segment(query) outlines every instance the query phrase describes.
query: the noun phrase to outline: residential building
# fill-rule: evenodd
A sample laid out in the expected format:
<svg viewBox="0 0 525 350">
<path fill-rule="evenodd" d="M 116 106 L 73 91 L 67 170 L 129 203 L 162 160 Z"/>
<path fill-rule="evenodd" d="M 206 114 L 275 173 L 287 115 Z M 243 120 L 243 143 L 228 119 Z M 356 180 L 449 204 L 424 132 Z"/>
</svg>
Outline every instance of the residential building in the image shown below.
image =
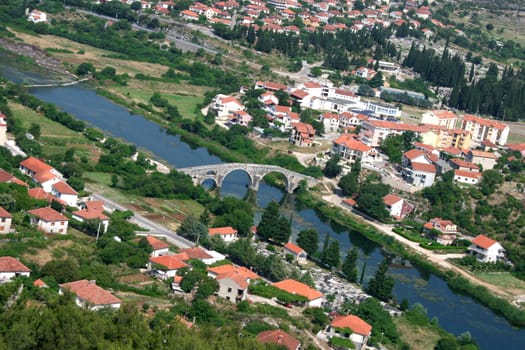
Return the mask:
<svg viewBox="0 0 525 350">
<path fill-rule="evenodd" d="M 194 259 L 199 260 L 203 262 L 208 265 L 208 261 L 213 259 L 214 258 L 212 254 L 211 254 L 206 250 L 201 247 L 192 247 L 194 248 L 190 248 L 180 249 L 180 253 L 185 254 L 187 255 L 189 259 Z"/>
<path fill-rule="evenodd" d="M 232 227 L 230 226 L 226 226 L 228 227 L 222 227 L 210 228 L 208 231 L 209 237 L 218 236 L 222 239 L 227 243 L 233 242 L 233 241 L 237 240 L 238 236 L 238 231 Z"/>
<path fill-rule="evenodd" d="M 280 90 L 287 92 L 288 92 L 288 88 L 286 85 L 278 83 L 270 82 L 257 81 L 255 85 L 256 90 L 257 89 L 263 89 L 267 91 L 271 91 L 274 92 Z"/>
<path fill-rule="evenodd" d="M 434 239 L 437 243 L 445 245 L 451 245 L 458 235 L 457 227 L 452 221 L 448 220 L 444 220 L 438 217 L 437 217 L 424 224 L 424 233 Z"/>
<path fill-rule="evenodd" d="M 6 115 L 4 114 L 0 111 L 0 146 L 4 146 L 7 140 L 7 128 Z"/>
<path fill-rule="evenodd" d="M 64 181 L 59 181 L 51 185 L 51 191 L 52 195 L 66 203 L 69 206 L 76 207 L 78 199 L 78 192 L 75 190 Z"/>
<path fill-rule="evenodd" d="M 425 152 L 417 149 L 413 149 L 403 153 L 402 164 L 403 167 L 402 172 L 403 179 L 409 183 L 415 186 L 427 187 L 431 186 L 434 182 L 437 170 L 436 167 Z"/>
<path fill-rule="evenodd" d="M 403 123 L 373 119 L 369 119 L 362 122 L 361 130 L 359 136 L 364 143 L 371 147 L 379 147 L 384 139 L 391 134 L 395 134 L 397 135 L 410 130 L 418 135 L 428 130 L 428 127 L 421 126 Z"/>
<path fill-rule="evenodd" d="M 289 279 L 274 283 L 271 285 L 286 292 L 293 294 L 299 295 L 304 297 L 308 300 L 306 304 L 309 307 L 321 307 L 324 299 L 324 294 L 314 289 L 307 285 L 292 279 Z"/>
<path fill-rule="evenodd" d="M 64 206 L 68 205 L 63 201 L 57 198 L 50 193 L 44 191 L 44 189 L 40 187 L 35 187 L 34 188 L 30 188 L 27 192 L 29 196 L 35 199 L 46 200 L 49 204 L 55 201 L 60 204 Z"/>
<path fill-rule="evenodd" d="M 96 282 L 92 280 L 90 281 L 85 279 L 67 283 L 60 284 L 59 294 L 64 294 L 64 291 L 69 291 L 76 295 L 75 302 L 77 306 L 87 308 L 94 311 L 106 308 L 120 309 L 122 301 L 106 290 L 96 285 Z"/>
<path fill-rule="evenodd" d="M 476 172 L 460 170 L 454 170 L 454 181 L 457 182 L 467 184 L 476 185 L 481 181 L 482 175 L 480 172 Z"/>
<path fill-rule="evenodd" d="M 296 339 L 287 333 L 279 329 L 275 330 L 269 330 L 261 332 L 257 335 L 256 340 L 261 343 L 269 343 L 277 345 L 285 348 L 289 350 L 299 350 L 301 347 L 301 343 Z"/>
<path fill-rule="evenodd" d="M 146 239 L 148 243 L 152 249 L 152 252 L 150 253 L 150 257 L 157 257 L 170 254 L 169 253 L 169 249 L 171 245 L 166 242 L 155 237 L 147 234 Z"/>
<path fill-rule="evenodd" d="M 459 170 L 473 172 L 479 172 L 479 167 L 475 164 L 471 162 L 468 162 L 460 158 L 453 158 L 449 160 L 449 165 L 455 170 Z"/>
<path fill-rule="evenodd" d="M 358 160 L 366 160 L 368 157 L 372 148 L 367 145 L 359 140 L 358 141 L 357 135 L 351 134 L 343 134 L 334 140 L 331 152 L 333 155 L 337 154 L 341 156 L 341 160 L 345 161 L 349 163 L 353 163 Z"/>
<path fill-rule="evenodd" d="M 100 226 L 98 229 L 99 233 L 106 233 L 108 229 L 110 221 L 110 218 L 104 214 L 104 207 L 103 202 L 99 201 L 87 201 L 80 205 L 83 209 L 76 211 L 72 213 L 72 218 L 78 221 L 83 222 L 87 220 L 100 220 Z"/>
<path fill-rule="evenodd" d="M 315 133 L 315 130 L 312 125 L 305 123 L 298 122 L 292 124 L 292 129 L 290 135 L 289 142 L 294 145 L 301 147 L 309 147 L 313 146 Z"/>
<path fill-rule="evenodd" d="M 7 256 L 2 256 L 0 259 L 0 284 L 7 282 L 19 276 L 29 277 L 31 270 L 17 259 L 13 257 Z"/>
<path fill-rule="evenodd" d="M 522 156 L 523 157 L 525 157 L 525 143 L 522 143 L 518 144 L 511 144 L 507 145 L 508 150 L 511 151 L 519 152 Z"/>
<path fill-rule="evenodd" d="M 383 201 L 385 204 L 387 211 L 389 211 L 390 216 L 397 220 L 401 220 L 403 219 L 414 210 L 415 206 L 403 198 L 395 194 L 390 193 L 383 197 Z"/>
<path fill-rule="evenodd" d="M 250 122 L 253 120 L 252 116 L 243 110 L 239 110 L 232 113 L 230 120 L 232 124 L 237 124 L 243 126 L 248 127 Z"/>
<path fill-rule="evenodd" d="M 307 262 L 307 253 L 302 248 L 291 242 L 290 242 L 286 244 L 285 245 L 283 249 L 283 253 L 293 256 L 294 261 L 295 261 L 299 264 L 306 264 Z"/>
<path fill-rule="evenodd" d="M 433 110 L 435 111 L 430 111 L 423 114 L 421 120 L 421 124 L 429 124 L 441 126 L 447 129 L 454 129 L 456 125 L 458 119 L 456 114 L 450 111 L 444 110 Z"/>
<path fill-rule="evenodd" d="M 30 186 L 25 182 L 19 179 L 10 173 L 0 168 L 0 183 L 13 183 L 21 186 L 28 187 Z"/>
<path fill-rule="evenodd" d="M 387 117 L 399 118 L 401 115 L 401 111 L 397 106 L 384 103 L 381 103 L 373 101 L 367 101 L 366 104 L 365 110 L 373 112 L 376 115 L 380 117 L 389 118 Z"/>
<path fill-rule="evenodd" d="M 338 316 L 334 318 L 330 324 L 325 330 L 325 334 L 327 338 L 337 337 L 350 340 L 354 345 L 356 350 L 365 349 L 369 338 L 370 338 L 372 330 L 372 326 L 357 316 L 353 315 L 349 315 L 345 316 Z"/>
<path fill-rule="evenodd" d="M 36 24 L 36 23 L 47 22 L 47 14 L 44 12 L 43 12 L 35 9 L 30 12 L 28 17 L 27 20 L 32 22 Z"/>
<path fill-rule="evenodd" d="M 481 234 L 472 240 L 471 245 L 468 250 L 469 250 L 469 254 L 474 255 L 479 261 L 484 263 L 491 262 L 491 263 L 496 262 L 505 258 L 505 249 L 501 245 L 501 244 L 494 240 Z"/>
<path fill-rule="evenodd" d="M 470 150 L 466 156 L 466 160 L 475 164 L 481 165 L 483 170 L 489 170 L 493 169 L 497 162 L 498 157 L 495 153 L 476 150 Z"/>
<path fill-rule="evenodd" d="M 462 122 L 462 129 L 465 130 L 470 131 L 473 141 L 480 145 L 482 141 L 487 140 L 495 144 L 503 146 L 506 144 L 509 133 L 509 126 L 500 122 L 470 115 L 465 115 Z"/>
<path fill-rule="evenodd" d="M 214 110 L 218 118 L 226 117 L 234 112 L 244 110 L 244 106 L 236 97 L 219 94 L 214 99 L 211 105 L 211 109 Z"/>
<path fill-rule="evenodd" d="M 45 207 L 26 211 L 33 217 L 32 224 L 37 226 L 38 229 L 46 233 L 50 234 L 54 233 L 65 234 L 67 233 L 68 223 L 68 218 L 63 215 L 55 210 L 49 207 Z"/>
<path fill-rule="evenodd" d="M 63 180 L 63 175 L 55 169 L 41 160 L 33 157 L 28 157 L 28 158 L 19 163 L 19 170 L 24 174 L 32 178 L 32 180 L 38 184 L 43 188 L 45 192 L 50 193 L 52 192 L 52 185 L 62 180 Z"/>
<path fill-rule="evenodd" d="M 334 133 L 338 131 L 340 126 L 339 114 L 326 112 L 319 115 L 318 120 L 320 122 L 323 124 L 323 128 L 325 133 Z"/>
<path fill-rule="evenodd" d="M 216 279 L 219 284 L 219 290 L 216 294 L 220 297 L 235 302 L 246 300 L 249 283 L 254 280 L 261 279 L 258 275 L 252 271 L 244 267 L 236 266 L 227 264 L 209 268 L 207 269 L 209 277 Z"/>
<path fill-rule="evenodd" d="M 179 269 L 186 267 L 188 267 L 188 265 L 175 256 L 171 255 L 163 255 L 155 257 L 150 257 L 148 260 L 148 270 L 152 271 L 158 275 L 161 279 L 165 279 L 169 278 L 174 277 Z"/>
<path fill-rule="evenodd" d="M 9 212 L 2 207 L 0 207 L 0 234 L 6 234 L 11 232 L 12 216 Z"/>
</svg>

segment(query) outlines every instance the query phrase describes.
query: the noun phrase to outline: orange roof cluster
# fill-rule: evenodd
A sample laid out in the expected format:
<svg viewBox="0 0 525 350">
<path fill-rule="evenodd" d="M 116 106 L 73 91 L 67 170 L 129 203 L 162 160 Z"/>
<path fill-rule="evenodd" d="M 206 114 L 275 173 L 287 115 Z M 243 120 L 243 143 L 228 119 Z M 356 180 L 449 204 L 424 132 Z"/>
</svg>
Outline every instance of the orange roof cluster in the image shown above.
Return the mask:
<svg viewBox="0 0 525 350">
<path fill-rule="evenodd" d="M 220 235 L 226 235 L 237 234 L 238 231 L 232 227 L 230 226 L 226 226 L 228 227 L 223 227 L 211 228 L 208 230 L 208 234 L 211 236 Z"/>
<path fill-rule="evenodd" d="M 4 256 L 0 257 L 0 272 L 31 272 L 31 269 L 30 269 L 19 261 L 19 260 L 13 257 L 7 256 Z"/>
<path fill-rule="evenodd" d="M 484 249 L 488 249 L 492 246 L 498 242 L 494 240 L 481 234 L 480 234 L 472 240 L 472 243 Z"/>
<path fill-rule="evenodd" d="M 114 304 L 121 303 L 121 300 L 102 288 L 96 285 L 97 284 L 93 281 L 81 280 L 62 284 L 59 286 L 63 289 L 66 289 L 77 295 L 77 297 L 90 303 L 96 306 L 99 305 L 109 305 Z"/>
<path fill-rule="evenodd" d="M 0 205 L 0 218 L 12 218 L 12 215 L 6 210 L 2 207 Z"/>
<path fill-rule="evenodd" d="M 287 250 L 297 255 L 301 253 L 305 252 L 304 249 L 295 244 L 291 242 L 289 242 L 283 247 Z"/>
<path fill-rule="evenodd" d="M 468 115 L 468 114 L 464 116 L 464 121 L 476 123 L 480 125 L 482 125 L 492 127 L 501 130 L 503 130 L 509 127 L 505 124 L 497 121 L 474 116 L 475 115 Z"/>
<path fill-rule="evenodd" d="M 383 197 L 383 201 L 387 206 L 391 206 L 396 203 L 403 200 L 404 199 L 395 194 L 390 193 Z"/>
<path fill-rule="evenodd" d="M 307 285 L 292 279 L 287 279 L 282 281 L 271 284 L 273 286 L 289 293 L 306 297 L 310 301 L 324 297 L 323 293 L 322 293 L 312 288 Z"/>
<path fill-rule="evenodd" d="M 185 267 L 189 266 L 188 265 L 176 257 L 172 255 L 162 255 L 164 256 L 152 257 L 148 260 L 154 263 L 163 266 L 169 270 L 176 270 Z"/>
<path fill-rule="evenodd" d="M 47 222 L 68 221 L 68 218 L 63 215 L 55 210 L 49 207 L 42 207 L 44 208 L 39 208 L 31 210 L 28 211 L 28 213 L 37 217 L 42 220 Z"/>
<path fill-rule="evenodd" d="M 354 315 L 348 315 L 346 316 L 338 316 L 331 322 L 331 326 L 335 328 L 343 328 L 341 329 L 347 328 L 351 329 L 353 332 L 361 335 L 366 336 L 371 334 L 372 326 L 363 320 L 359 317 Z"/>
<path fill-rule="evenodd" d="M 270 330 L 264 331 L 258 334 L 256 338 L 258 342 L 263 343 L 270 343 L 279 345 L 284 347 L 290 350 L 297 350 L 301 344 L 299 341 L 287 333 L 279 329 L 275 330 Z"/>
<path fill-rule="evenodd" d="M 355 135 L 351 134 L 342 134 L 342 135 L 337 138 L 337 139 L 333 141 L 335 144 L 344 146 L 348 149 L 355 150 L 361 152 L 367 152 L 371 150 L 371 147 L 368 146 L 362 142 L 356 139 Z"/>
</svg>

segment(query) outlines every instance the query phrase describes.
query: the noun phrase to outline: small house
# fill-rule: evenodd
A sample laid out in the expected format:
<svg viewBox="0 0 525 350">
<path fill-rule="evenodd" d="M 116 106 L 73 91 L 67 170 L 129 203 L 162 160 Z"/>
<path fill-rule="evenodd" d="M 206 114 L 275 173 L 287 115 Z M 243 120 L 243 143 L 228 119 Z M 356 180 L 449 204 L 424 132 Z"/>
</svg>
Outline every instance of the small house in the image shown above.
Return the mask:
<svg viewBox="0 0 525 350">
<path fill-rule="evenodd" d="M 12 232 L 11 231 L 12 215 L 6 210 L 2 207 L 0 207 L 0 234 L 4 234 Z"/>
<path fill-rule="evenodd" d="M 7 256 L 2 256 L 0 259 L 0 283 L 4 283 L 11 280 L 16 277 L 21 276 L 29 277 L 31 270 L 17 259 L 13 257 Z"/>
<path fill-rule="evenodd" d="M 27 211 L 33 218 L 32 223 L 37 226 L 38 229 L 44 232 L 49 234 L 53 233 L 66 234 L 68 226 L 68 218 L 63 215 L 55 210 L 49 207 L 40 208 Z"/>
<path fill-rule="evenodd" d="M 229 243 L 234 241 L 237 240 L 238 236 L 238 231 L 232 227 L 230 226 L 226 226 L 228 227 L 222 227 L 210 228 L 208 231 L 209 237 L 218 236 L 226 242 Z"/>
<path fill-rule="evenodd" d="M 494 240 L 481 234 L 472 240 L 471 245 L 468 250 L 470 254 L 475 256 L 478 261 L 486 263 L 487 262 L 496 262 L 505 258 L 505 249 L 501 245 L 501 244 Z"/>
<path fill-rule="evenodd" d="M 372 326 L 357 316 L 353 315 L 348 315 L 346 316 L 338 316 L 334 318 L 329 326 L 325 329 L 325 334 L 328 339 L 335 337 L 346 339 L 352 342 L 354 346 L 353 348 L 357 350 L 365 349 L 369 338 L 371 337 Z"/>
<path fill-rule="evenodd" d="M 297 262 L 299 264 L 306 264 L 307 262 L 307 253 L 302 248 L 297 245 L 293 243 L 289 242 L 284 246 L 283 251 L 285 254 L 293 256 L 293 260 Z"/>
<path fill-rule="evenodd" d="M 274 344 L 278 346 L 283 347 L 289 350 L 299 350 L 301 347 L 301 342 L 287 333 L 279 329 L 275 330 L 270 330 L 264 331 L 258 334 L 256 338 L 257 341 L 264 344 L 271 343 L 269 344 Z"/>
<path fill-rule="evenodd" d="M 188 265 L 176 257 L 172 255 L 162 255 L 164 256 L 151 257 L 148 261 L 148 271 L 154 271 L 160 278 L 165 279 L 170 278 L 175 276 L 178 270 L 188 266 Z"/>
<path fill-rule="evenodd" d="M 457 230 L 457 226 L 452 221 L 448 220 L 444 220 L 439 217 L 432 219 L 423 225 L 424 232 L 439 244 L 448 245 L 452 244 L 455 239 L 456 239 L 458 234 Z"/>
<path fill-rule="evenodd" d="M 75 295 L 75 302 L 77 306 L 87 308 L 91 310 L 97 310 L 105 308 L 110 308 L 119 309 L 122 301 L 104 289 L 96 285 L 96 281 L 90 280 L 92 281 L 82 280 L 66 283 L 60 285 L 59 294 L 63 294 L 65 290 L 69 291 Z"/>
<path fill-rule="evenodd" d="M 151 247 L 152 248 L 152 252 L 150 253 L 150 257 L 157 257 L 165 255 L 168 255 L 169 253 L 170 244 L 153 236 L 149 235 L 145 237 L 148 243 Z"/>
<path fill-rule="evenodd" d="M 274 283 L 271 285 L 288 293 L 305 297 L 307 300 L 307 307 L 321 307 L 322 303 L 324 300 L 324 294 L 314 289 L 307 285 L 292 279 L 289 279 Z"/>
</svg>

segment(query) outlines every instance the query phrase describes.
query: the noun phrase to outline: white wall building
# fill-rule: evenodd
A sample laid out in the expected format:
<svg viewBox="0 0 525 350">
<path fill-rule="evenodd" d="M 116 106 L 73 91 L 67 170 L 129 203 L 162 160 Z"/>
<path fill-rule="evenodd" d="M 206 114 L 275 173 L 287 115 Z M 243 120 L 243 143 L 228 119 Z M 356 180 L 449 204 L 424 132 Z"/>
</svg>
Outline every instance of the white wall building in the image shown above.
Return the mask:
<svg viewBox="0 0 525 350">
<path fill-rule="evenodd" d="M 480 234 L 472 240 L 472 244 L 469 248 L 469 253 L 477 258 L 481 262 L 495 262 L 505 257 L 505 249 L 496 241 L 485 236 Z"/>
<path fill-rule="evenodd" d="M 12 216 L 9 212 L 8 212 L 2 207 L 0 207 L 0 234 L 6 234 L 11 232 Z"/>
<path fill-rule="evenodd" d="M 67 234 L 68 222 L 68 218 L 53 209 L 49 207 L 45 207 L 26 211 L 34 217 L 32 221 L 34 225 L 36 225 L 38 229 L 46 233 L 53 234 L 51 233 Z"/>
<path fill-rule="evenodd" d="M 16 277 L 21 276 L 29 277 L 31 270 L 17 259 L 9 256 L 2 256 L 0 259 L 0 283 L 9 281 Z"/>
</svg>

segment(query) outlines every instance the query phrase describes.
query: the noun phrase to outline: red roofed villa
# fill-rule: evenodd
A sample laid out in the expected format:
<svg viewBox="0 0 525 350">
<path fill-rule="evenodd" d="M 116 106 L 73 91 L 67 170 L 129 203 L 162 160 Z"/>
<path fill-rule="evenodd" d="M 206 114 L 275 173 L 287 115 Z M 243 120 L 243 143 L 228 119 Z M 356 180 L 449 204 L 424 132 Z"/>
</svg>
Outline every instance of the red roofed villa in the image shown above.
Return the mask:
<svg viewBox="0 0 525 350">
<path fill-rule="evenodd" d="M 501 245 L 501 244 L 494 240 L 481 234 L 472 240 L 471 245 L 468 250 L 470 254 L 475 256 L 478 261 L 486 263 L 489 262 L 493 263 L 505 259 L 505 249 Z"/>
<path fill-rule="evenodd" d="M 38 229 L 44 232 L 49 234 L 54 233 L 66 234 L 68 226 L 68 218 L 63 215 L 55 210 L 49 207 L 44 207 L 27 211 L 33 217 L 32 224 L 37 226 Z"/>
<path fill-rule="evenodd" d="M 172 255 L 162 255 L 164 256 L 153 257 L 149 258 L 148 263 L 148 271 L 152 271 L 156 275 L 162 279 L 170 278 L 175 276 L 178 270 L 182 268 L 187 267 L 188 265 L 176 257 Z"/>
<path fill-rule="evenodd" d="M 95 281 L 82 280 L 66 283 L 60 285 L 59 293 L 63 294 L 66 289 L 76 295 L 75 303 L 80 307 L 86 307 L 91 310 L 98 310 L 104 308 L 109 308 L 119 309 L 121 304 L 121 300 L 102 288 L 96 285 Z"/>
</svg>

